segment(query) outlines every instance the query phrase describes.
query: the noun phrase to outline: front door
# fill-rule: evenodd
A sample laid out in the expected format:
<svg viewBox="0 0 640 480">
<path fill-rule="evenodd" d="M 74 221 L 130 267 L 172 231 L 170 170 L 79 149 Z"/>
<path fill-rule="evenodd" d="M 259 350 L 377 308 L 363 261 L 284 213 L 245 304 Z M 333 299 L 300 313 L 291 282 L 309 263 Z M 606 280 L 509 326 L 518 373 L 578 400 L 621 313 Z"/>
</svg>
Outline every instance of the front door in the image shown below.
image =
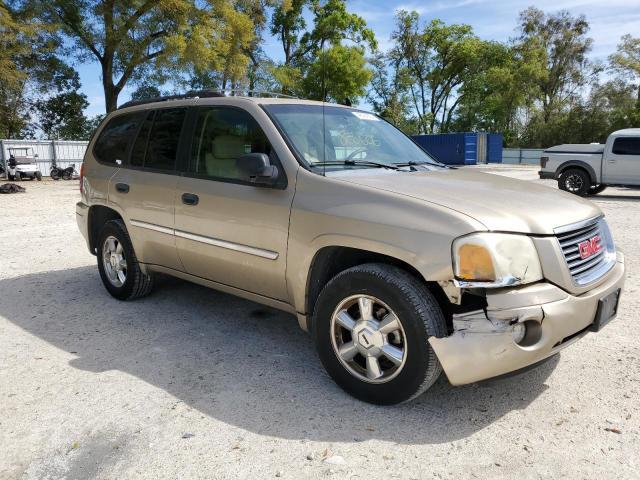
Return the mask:
<svg viewBox="0 0 640 480">
<path fill-rule="evenodd" d="M 236 159 L 246 153 L 266 153 L 274 164 L 279 164 L 266 136 L 253 117 L 247 111 L 234 107 L 216 106 L 198 108 L 190 152 L 188 171 L 178 179 L 175 203 L 175 231 L 178 254 L 186 272 L 196 276 L 279 300 L 287 299 L 285 276 L 286 254 L 290 210 L 293 194 L 293 185 L 287 186 L 283 168 L 279 166 L 282 183 L 275 187 L 258 186 L 251 183 L 241 175 L 236 166 Z"/>
<path fill-rule="evenodd" d="M 624 136 L 615 138 L 610 151 L 605 151 L 603 158 L 603 182 L 609 184 L 634 185 L 640 184 L 640 137 Z"/>
</svg>

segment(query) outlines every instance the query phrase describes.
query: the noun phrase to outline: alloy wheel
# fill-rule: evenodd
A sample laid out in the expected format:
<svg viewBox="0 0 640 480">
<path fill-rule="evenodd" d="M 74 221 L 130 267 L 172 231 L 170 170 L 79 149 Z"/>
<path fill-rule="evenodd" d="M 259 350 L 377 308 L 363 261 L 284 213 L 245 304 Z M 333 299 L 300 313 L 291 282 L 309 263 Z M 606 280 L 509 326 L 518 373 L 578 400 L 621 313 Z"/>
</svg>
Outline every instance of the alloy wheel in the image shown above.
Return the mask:
<svg viewBox="0 0 640 480">
<path fill-rule="evenodd" d="M 111 284 L 117 287 L 122 287 L 126 280 L 127 272 L 127 262 L 125 257 L 122 243 L 115 236 L 108 236 L 103 244 L 102 253 L 103 263 L 104 269 Z"/>
<path fill-rule="evenodd" d="M 354 295 L 342 300 L 331 317 L 331 338 L 334 351 L 341 364 L 355 377 L 368 383 L 385 383 L 396 377 L 401 371 L 405 364 L 407 356 L 407 341 L 401 321 L 392 309 L 376 297 L 365 295 Z"/>
</svg>

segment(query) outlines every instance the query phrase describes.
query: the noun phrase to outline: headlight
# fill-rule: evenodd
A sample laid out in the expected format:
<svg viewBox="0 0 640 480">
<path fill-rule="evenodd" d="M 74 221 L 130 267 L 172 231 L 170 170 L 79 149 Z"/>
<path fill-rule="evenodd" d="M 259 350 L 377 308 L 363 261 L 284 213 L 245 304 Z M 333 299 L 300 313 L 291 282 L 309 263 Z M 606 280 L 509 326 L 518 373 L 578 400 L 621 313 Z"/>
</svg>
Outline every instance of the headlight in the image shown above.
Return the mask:
<svg viewBox="0 0 640 480">
<path fill-rule="evenodd" d="M 497 288 L 534 282 L 543 279 L 542 271 L 537 251 L 531 238 L 524 235 L 492 233 L 476 233 L 456 239 L 453 243 L 453 264 L 456 284 L 461 287 L 474 288 Z"/>
</svg>

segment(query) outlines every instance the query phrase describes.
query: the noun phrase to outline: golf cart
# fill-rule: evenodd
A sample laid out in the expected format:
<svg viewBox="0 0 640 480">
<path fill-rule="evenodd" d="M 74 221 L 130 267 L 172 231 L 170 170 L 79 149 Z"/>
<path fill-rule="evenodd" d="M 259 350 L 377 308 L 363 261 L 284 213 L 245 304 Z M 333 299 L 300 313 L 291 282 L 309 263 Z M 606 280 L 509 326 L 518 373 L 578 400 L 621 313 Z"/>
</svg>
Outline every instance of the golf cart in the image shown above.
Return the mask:
<svg viewBox="0 0 640 480">
<path fill-rule="evenodd" d="M 29 147 L 8 147 L 9 154 L 9 158 L 7 162 L 7 166 L 8 170 L 7 174 L 10 181 L 19 181 L 27 178 L 33 180 L 34 178 L 41 182 L 42 178 L 42 175 L 36 160 L 39 156 L 33 153 L 33 149 Z"/>
</svg>

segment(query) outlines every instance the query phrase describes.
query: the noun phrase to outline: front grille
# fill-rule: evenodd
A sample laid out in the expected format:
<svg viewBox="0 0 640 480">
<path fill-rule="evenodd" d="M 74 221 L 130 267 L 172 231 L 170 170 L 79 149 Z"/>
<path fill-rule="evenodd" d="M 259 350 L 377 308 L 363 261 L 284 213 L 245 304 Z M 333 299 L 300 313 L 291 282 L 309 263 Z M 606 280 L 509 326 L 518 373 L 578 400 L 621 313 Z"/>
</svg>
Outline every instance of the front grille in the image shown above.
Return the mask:
<svg viewBox="0 0 640 480">
<path fill-rule="evenodd" d="M 576 284 L 585 285 L 598 279 L 608 272 L 615 262 L 615 250 L 610 232 L 603 218 L 597 218 L 577 225 L 556 229 L 556 235 L 570 273 Z M 599 251 L 589 253 L 588 257 L 581 253 L 580 245 L 589 242 L 597 236 L 600 237 L 596 244 L 600 247 Z"/>
</svg>

